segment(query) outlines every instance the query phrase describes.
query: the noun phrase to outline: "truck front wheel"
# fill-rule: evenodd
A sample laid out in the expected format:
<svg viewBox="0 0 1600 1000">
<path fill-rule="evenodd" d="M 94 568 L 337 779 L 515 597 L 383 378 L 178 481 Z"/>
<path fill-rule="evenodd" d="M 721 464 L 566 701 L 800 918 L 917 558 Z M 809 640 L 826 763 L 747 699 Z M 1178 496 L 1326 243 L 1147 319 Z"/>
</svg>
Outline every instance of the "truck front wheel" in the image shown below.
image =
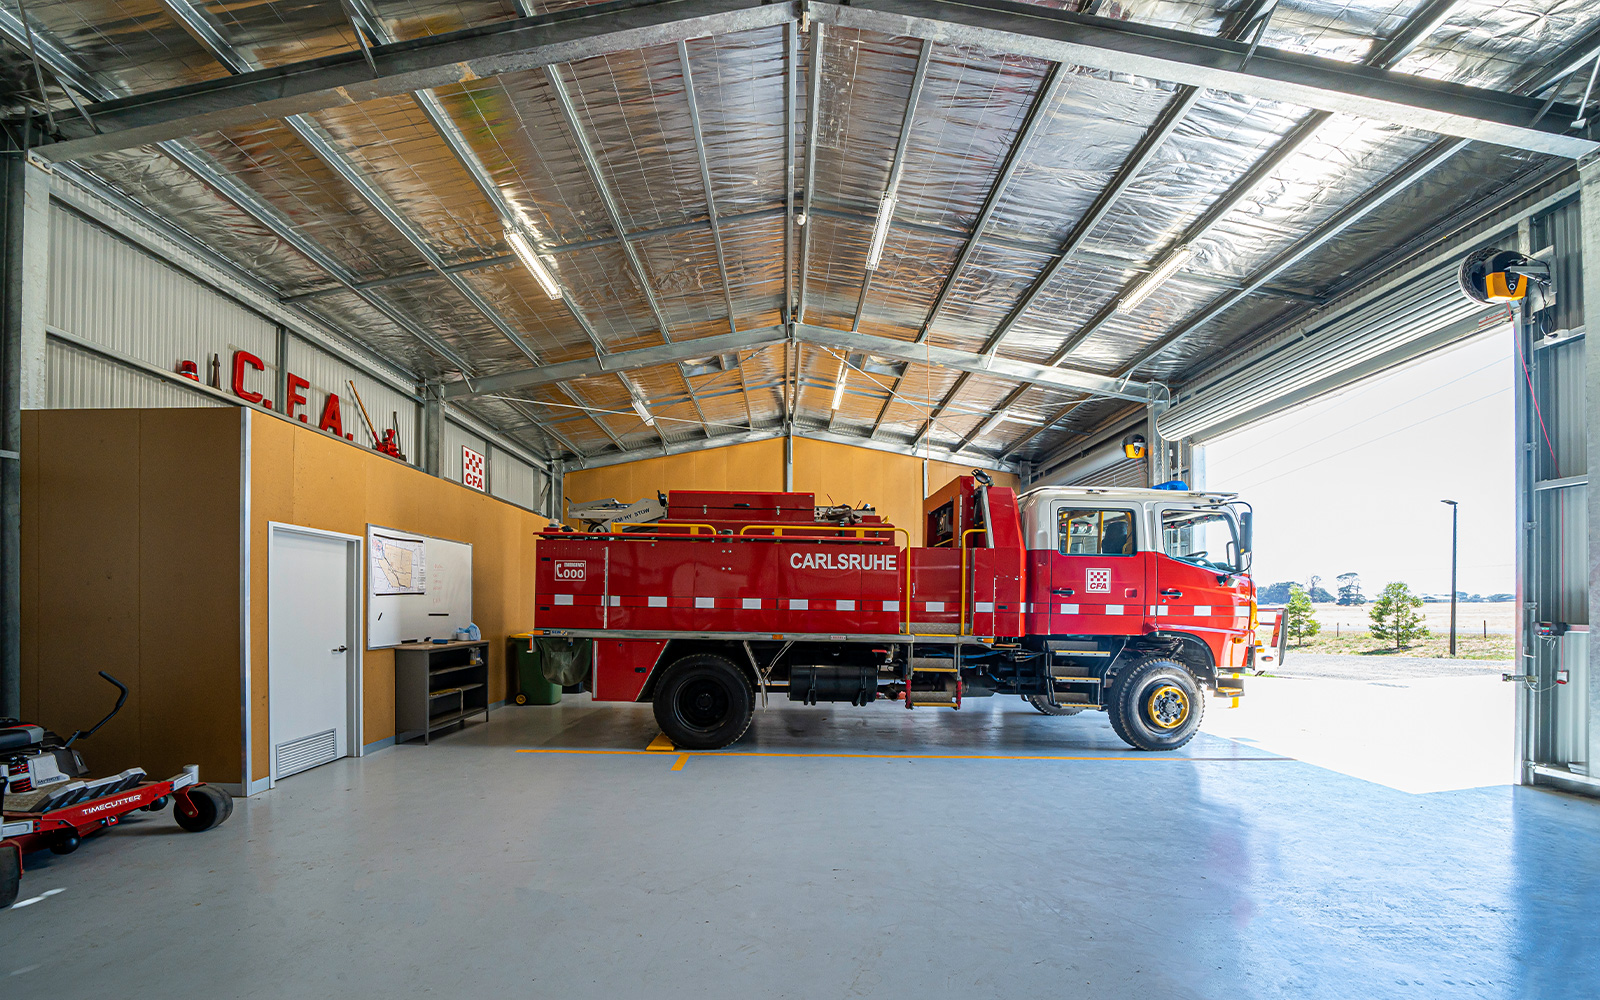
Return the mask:
<svg viewBox="0 0 1600 1000">
<path fill-rule="evenodd" d="M 1113 682 L 1106 708 L 1112 725 L 1118 736 L 1134 748 L 1149 751 L 1174 750 L 1189 742 L 1199 729 L 1204 709 L 1204 694 L 1193 674 L 1177 660 L 1165 657 L 1154 657 L 1140 662 L 1120 673 Z"/>
<path fill-rule="evenodd" d="M 653 704 L 655 718 L 663 733 L 678 747 L 691 750 L 716 750 L 736 742 L 746 731 L 753 717 L 754 695 L 749 678 L 731 660 L 712 654 L 694 654 L 678 660 L 667 667 L 656 689 Z"/>
</svg>

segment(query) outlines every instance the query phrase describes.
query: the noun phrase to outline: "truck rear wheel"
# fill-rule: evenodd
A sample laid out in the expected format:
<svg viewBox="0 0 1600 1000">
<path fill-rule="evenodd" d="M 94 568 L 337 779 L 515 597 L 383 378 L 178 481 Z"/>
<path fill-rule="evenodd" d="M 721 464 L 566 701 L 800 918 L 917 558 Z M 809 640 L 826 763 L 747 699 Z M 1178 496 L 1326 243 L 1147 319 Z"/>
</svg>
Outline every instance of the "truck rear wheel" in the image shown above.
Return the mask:
<svg viewBox="0 0 1600 1000">
<path fill-rule="evenodd" d="M 1031 694 L 1022 696 L 1025 701 L 1042 714 L 1053 716 L 1072 716 L 1080 713 L 1085 709 L 1077 707 L 1069 707 L 1050 703 L 1046 695 Z"/>
<path fill-rule="evenodd" d="M 1152 657 L 1124 670 L 1114 680 L 1106 707 L 1111 724 L 1119 737 L 1136 749 L 1151 751 L 1174 750 L 1189 742 L 1198 730 L 1204 712 L 1204 695 L 1194 675 L 1179 661 L 1166 657 Z"/>
<path fill-rule="evenodd" d="M 653 704 L 655 718 L 662 731 L 677 747 L 693 750 L 716 750 L 736 742 L 746 731 L 753 717 L 754 695 L 749 678 L 731 660 L 712 654 L 694 654 L 678 660 L 667 667 L 656 689 Z"/>
</svg>

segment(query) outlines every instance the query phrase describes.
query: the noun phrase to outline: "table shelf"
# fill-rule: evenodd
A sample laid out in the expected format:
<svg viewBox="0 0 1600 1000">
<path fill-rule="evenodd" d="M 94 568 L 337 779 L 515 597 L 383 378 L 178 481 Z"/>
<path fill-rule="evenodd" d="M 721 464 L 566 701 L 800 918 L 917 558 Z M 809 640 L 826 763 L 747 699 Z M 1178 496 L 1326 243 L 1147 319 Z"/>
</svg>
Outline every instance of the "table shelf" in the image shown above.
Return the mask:
<svg viewBox="0 0 1600 1000">
<path fill-rule="evenodd" d="M 431 735 L 439 730 L 464 723 L 480 715 L 488 721 L 488 641 L 467 641 L 437 644 L 431 643 L 405 644 L 396 648 L 396 743 L 406 742 L 420 737 L 425 745 L 431 741 Z"/>
</svg>

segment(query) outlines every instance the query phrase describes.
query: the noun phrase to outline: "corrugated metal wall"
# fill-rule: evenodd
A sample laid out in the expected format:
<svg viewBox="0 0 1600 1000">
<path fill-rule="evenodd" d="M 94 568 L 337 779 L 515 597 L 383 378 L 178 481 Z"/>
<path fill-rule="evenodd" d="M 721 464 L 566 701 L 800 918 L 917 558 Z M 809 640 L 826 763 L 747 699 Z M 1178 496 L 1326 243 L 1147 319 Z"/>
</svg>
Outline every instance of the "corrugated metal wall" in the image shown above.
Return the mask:
<svg viewBox="0 0 1600 1000">
<path fill-rule="evenodd" d="M 276 355 L 276 327 L 254 313 L 58 204 L 51 208 L 49 304 L 46 322 L 54 328 L 172 372 L 180 360 L 194 360 L 205 374 L 211 354 L 221 355 L 224 387 L 228 384 L 230 360 L 234 349 L 244 349 L 262 358 L 270 371 L 256 377 L 271 386 Z"/>
<path fill-rule="evenodd" d="M 290 337 L 288 352 L 288 371 L 310 381 L 308 421 L 314 425 L 318 423 L 329 392 L 339 396 L 342 426 L 357 444 L 371 445 L 357 401 L 352 396 L 345 381 L 354 381 L 379 436 L 391 425 L 397 425 L 401 449 L 409 461 L 415 463 L 418 456 L 416 436 L 418 404 L 410 397 L 370 378 L 354 366 L 298 338 Z"/>
<path fill-rule="evenodd" d="M 545 513 L 544 496 L 546 477 L 540 470 L 520 460 L 500 449 L 495 449 L 490 457 L 489 482 L 491 494 L 499 498 L 537 512 Z"/>
<path fill-rule="evenodd" d="M 200 392 L 196 392 L 58 340 L 50 340 L 47 346 L 47 405 L 51 408 L 143 408 L 214 407 L 229 405 Z"/>
<path fill-rule="evenodd" d="M 246 350 L 261 360 L 266 370 L 248 372 L 248 387 L 265 395 L 279 412 L 286 412 L 278 381 L 279 326 L 245 304 L 249 295 L 202 281 L 149 249 L 163 244 L 142 245 L 56 200 L 50 210 L 50 296 L 47 322 L 53 334 L 48 350 L 48 405 L 55 408 L 219 406 L 227 403 L 138 367 L 175 372 L 181 360 L 195 361 L 204 380 L 210 382 L 212 356 L 218 359 L 219 388 L 230 390 L 234 351 Z M 347 383 L 353 381 L 379 435 L 395 426 L 402 451 L 413 464 L 421 464 L 419 433 L 420 403 L 408 393 L 291 329 L 286 335 L 287 370 L 310 383 L 294 415 L 317 427 L 330 393 L 339 396 L 340 429 L 359 445 L 371 444 L 360 409 Z M 444 434 L 443 474 L 460 483 L 464 444 L 485 456 L 491 494 L 532 510 L 544 508 L 547 474 L 464 426 L 447 419 Z M 107 349 L 102 355 L 73 341 Z"/>
<path fill-rule="evenodd" d="M 441 475 L 458 483 L 462 481 L 463 465 L 462 447 L 469 447 L 481 455 L 488 456 L 488 445 L 484 438 L 447 419 L 444 423 Z M 494 479 L 495 469 L 489 466 L 487 476 L 492 485 Z"/>
<path fill-rule="evenodd" d="M 1125 459 L 1062 485 L 1089 487 L 1132 488 L 1147 488 L 1150 484 L 1146 459 Z"/>
</svg>

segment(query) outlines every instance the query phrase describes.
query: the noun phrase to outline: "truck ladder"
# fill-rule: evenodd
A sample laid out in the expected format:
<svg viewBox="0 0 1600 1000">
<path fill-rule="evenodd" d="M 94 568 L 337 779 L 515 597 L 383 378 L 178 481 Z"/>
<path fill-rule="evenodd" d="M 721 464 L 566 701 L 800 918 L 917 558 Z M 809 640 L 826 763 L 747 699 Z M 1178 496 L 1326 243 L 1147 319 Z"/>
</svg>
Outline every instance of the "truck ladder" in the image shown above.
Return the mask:
<svg viewBox="0 0 1600 1000">
<path fill-rule="evenodd" d="M 1047 666 L 1048 680 L 1047 693 L 1049 702 L 1059 707 L 1095 709 L 1102 707 L 1102 679 L 1088 672 L 1089 668 L 1079 663 L 1052 663 Z M 1083 651 L 1063 651 L 1051 651 L 1051 658 L 1071 653 L 1083 656 Z"/>
<path fill-rule="evenodd" d="M 905 696 L 905 708 L 925 707 L 960 709 L 962 696 L 958 647 L 949 658 L 909 656 Z"/>
</svg>

